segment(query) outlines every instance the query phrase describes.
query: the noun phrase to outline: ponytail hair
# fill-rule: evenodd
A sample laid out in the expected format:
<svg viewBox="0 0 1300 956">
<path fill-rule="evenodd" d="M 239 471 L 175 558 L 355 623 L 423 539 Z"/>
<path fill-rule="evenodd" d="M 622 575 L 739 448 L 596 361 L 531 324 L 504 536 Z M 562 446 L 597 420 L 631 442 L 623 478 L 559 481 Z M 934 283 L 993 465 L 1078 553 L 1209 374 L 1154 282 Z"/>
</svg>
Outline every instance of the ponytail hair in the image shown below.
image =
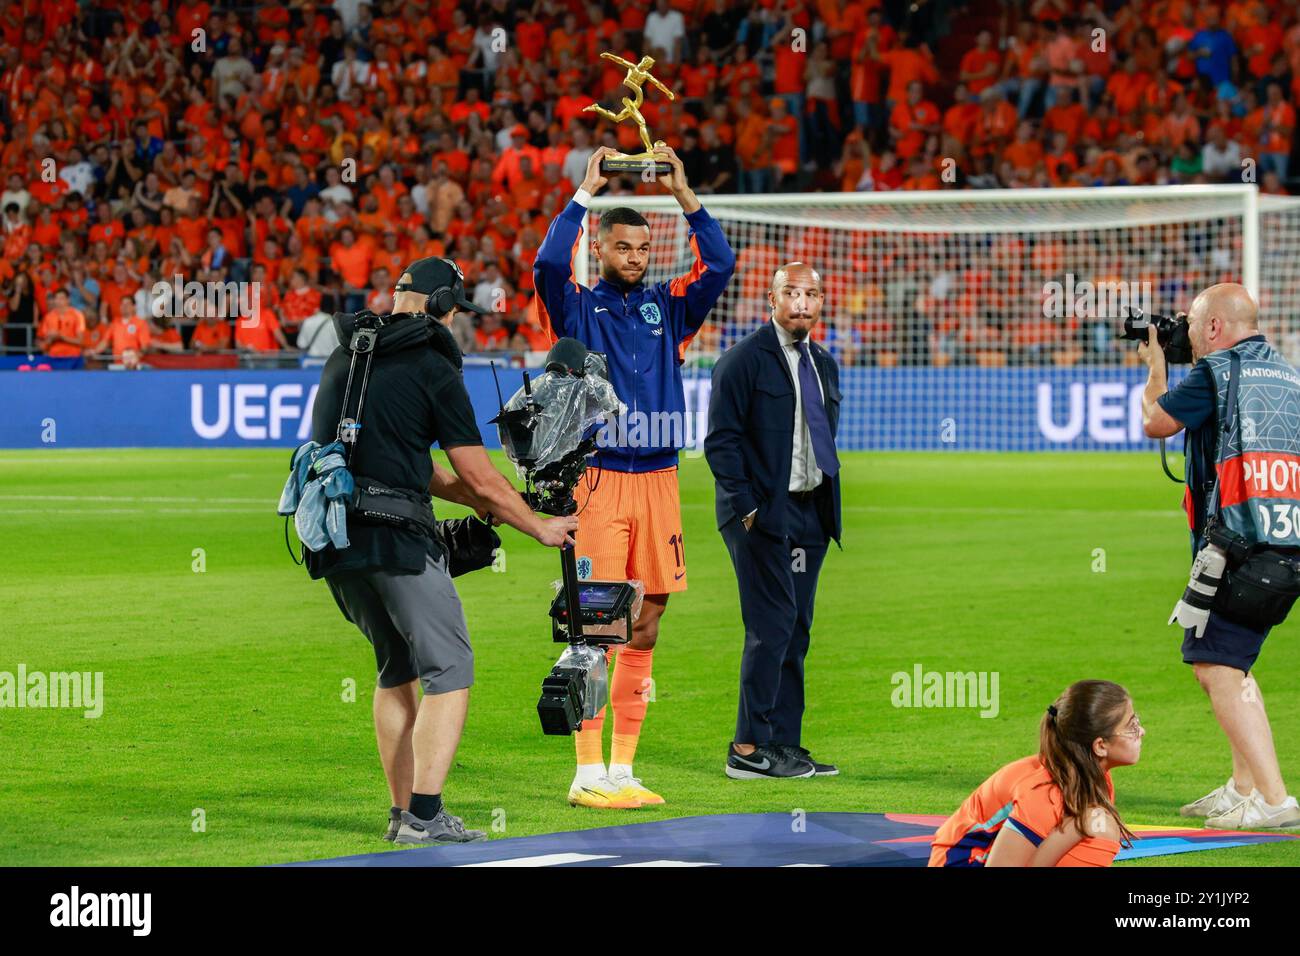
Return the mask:
<svg viewBox="0 0 1300 956">
<path fill-rule="evenodd" d="M 1061 793 L 1064 817 L 1072 818 L 1081 836 L 1090 836 L 1084 825 L 1084 817 L 1090 808 L 1099 807 L 1113 818 L 1127 846 L 1135 836 L 1125 827 L 1110 797 L 1104 772 L 1092 750 L 1093 740 L 1110 735 L 1117 722 L 1122 718 L 1129 696 L 1124 687 L 1113 682 L 1098 680 L 1083 680 L 1070 685 L 1047 710 L 1040 725 L 1040 760 Z"/>
</svg>

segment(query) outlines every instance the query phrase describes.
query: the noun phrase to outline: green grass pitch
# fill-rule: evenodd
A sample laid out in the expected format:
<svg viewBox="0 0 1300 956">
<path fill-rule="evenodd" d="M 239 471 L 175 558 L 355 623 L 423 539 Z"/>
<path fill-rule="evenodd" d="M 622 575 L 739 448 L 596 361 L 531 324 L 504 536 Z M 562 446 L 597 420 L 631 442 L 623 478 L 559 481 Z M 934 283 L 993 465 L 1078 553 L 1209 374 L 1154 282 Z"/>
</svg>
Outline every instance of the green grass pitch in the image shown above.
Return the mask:
<svg viewBox="0 0 1300 956">
<path fill-rule="evenodd" d="M 742 635 L 733 570 L 713 523 L 713 482 L 702 458 L 684 458 L 681 476 L 690 588 L 670 601 L 656 657 L 656 700 L 650 704 L 636 767 L 646 784 L 666 795 L 666 807 L 614 812 L 570 808 L 564 801 L 574 762 L 571 740 L 541 735 L 535 710 L 540 682 L 557 656 L 545 614 L 558 557 L 503 527 L 506 569 L 458 579 L 478 659 L 468 726 L 445 796 L 471 826 L 509 837 L 699 814 L 806 811 L 950 812 L 989 772 L 1036 749 L 1038 718 L 1057 693 L 1075 678 L 1108 678 L 1127 685 L 1148 731 L 1140 764 L 1115 771 L 1119 808 L 1129 823 L 1179 825 L 1178 806 L 1222 783 L 1229 773 L 1226 744 L 1165 620 L 1185 581 L 1190 559 L 1179 497 L 1150 454 L 845 454 L 845 550 L 832 549 L 821 577 L 808 674 L 805 744 L 842 767 L 840 777 L 772 783 L 730 781 L 721 772 L 734 721 Z M 105 704 L 99 720 L 71 710 L 0 710 L 0 865 L 264 864 L 379 851 L 389 801 L 375 750 L 370 712 L 374 660 L 363 637 L 341 618 L 324 585 L 290 563 L 274 508 L 290 457 L 283 451 L 50 450 L 0 453 L 0 499 L 6 527 L 0 553 L 0 670 L 103 671 Z M 999 672 L 1000 712 L 989 720 L 970 709 L 895 709 L 891 674 L 925 670 Z M 1300 668 L 1294 623 L 1269 638 L 1256 673 L 1270 712 L 1283 770 L 1300 781 L 1300 702 L 1287 683 Z M 1287 844 L 1159 858 L 1155 865 L 1297 865 L 1300 845 Z M 356 702 L 343 700 L 348 680 L 356 682 Z"/>
</svg>

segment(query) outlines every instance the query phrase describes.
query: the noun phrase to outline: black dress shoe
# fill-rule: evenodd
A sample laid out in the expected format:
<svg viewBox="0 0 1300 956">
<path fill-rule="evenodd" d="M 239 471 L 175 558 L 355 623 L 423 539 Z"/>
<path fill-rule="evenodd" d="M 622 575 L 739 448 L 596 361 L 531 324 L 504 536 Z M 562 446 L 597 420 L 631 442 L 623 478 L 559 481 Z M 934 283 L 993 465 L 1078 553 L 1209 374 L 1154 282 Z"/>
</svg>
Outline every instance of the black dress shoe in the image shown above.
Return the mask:
<svg viewBox="0 0 1300 956">
<path fill-rule="evenodd" d="M 793 758 L 801 760 L 812 765 L 814 769 L 814 775 L 821 776 L 831 776 L 838 775 L 838 769 L 834 764 L 822 763 L 814 759 L 806 748 L 793 745 L 784 744 L 772 746 L 779 747 Z"/>
<path fill-rule="evenodd" d="M 726 775 L 733 779 L 788 778 L 812 777 L 816 770 L 810 762 L 775 745 L 759 745 L 750 755 L 738 755 L 733 744 L 729 748 L 725 771 Z"/>
</svg>

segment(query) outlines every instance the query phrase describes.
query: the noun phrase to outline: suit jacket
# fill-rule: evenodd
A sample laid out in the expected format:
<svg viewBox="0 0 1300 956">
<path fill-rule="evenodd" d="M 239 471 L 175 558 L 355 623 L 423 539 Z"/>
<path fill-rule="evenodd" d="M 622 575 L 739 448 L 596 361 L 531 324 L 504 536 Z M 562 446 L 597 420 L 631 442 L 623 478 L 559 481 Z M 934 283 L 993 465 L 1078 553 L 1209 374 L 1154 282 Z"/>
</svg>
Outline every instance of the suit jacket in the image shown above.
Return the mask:
<svg viewBox="0 0 1300 956">
<path fill-rule="evenodd" d="M 781 538 L 787 533 L 787 503 L 794 437 L 795 383 L 775 330 L 770 321 L 724 353 L 713 370 L 706 439 L 704 443 L 705 456 L 715 478 L 717 527 L 755 511 L 754 527 Z M 824 348 L 810 340 L 810 353 L 824 390 L 825 406 L 833 435 L 837 430 L 841 399 L 836 362 Z M 824 531 L 839 544 L 841 532 L 839 473 L 823 480 L 816 490 L 815 501 Z"/>
</svg>

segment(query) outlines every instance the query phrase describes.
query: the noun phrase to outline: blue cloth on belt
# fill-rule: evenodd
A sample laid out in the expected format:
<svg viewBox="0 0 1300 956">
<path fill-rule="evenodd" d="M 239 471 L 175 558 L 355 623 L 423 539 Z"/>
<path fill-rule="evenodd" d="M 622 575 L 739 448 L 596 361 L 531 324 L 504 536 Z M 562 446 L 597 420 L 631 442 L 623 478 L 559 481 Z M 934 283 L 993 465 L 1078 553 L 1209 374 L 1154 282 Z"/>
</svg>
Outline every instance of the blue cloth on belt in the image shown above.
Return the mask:
<svg viewBox="0 0 1300 956">
<path fill-rule="evenodd" d="M 295 530 L 304 546 L 315 553 L 330 543 L 338 550 L 349 546 L 346 521 L 346 503 L 354 493 L 354 480 L 347 468 L 342 441 L 335 441 L 322 446 L 312 440 L 298 447 L 292 456 L 290 474 L 282 492 L 277 511 L 281 516 L 294 515 Z"/>
</svg>

